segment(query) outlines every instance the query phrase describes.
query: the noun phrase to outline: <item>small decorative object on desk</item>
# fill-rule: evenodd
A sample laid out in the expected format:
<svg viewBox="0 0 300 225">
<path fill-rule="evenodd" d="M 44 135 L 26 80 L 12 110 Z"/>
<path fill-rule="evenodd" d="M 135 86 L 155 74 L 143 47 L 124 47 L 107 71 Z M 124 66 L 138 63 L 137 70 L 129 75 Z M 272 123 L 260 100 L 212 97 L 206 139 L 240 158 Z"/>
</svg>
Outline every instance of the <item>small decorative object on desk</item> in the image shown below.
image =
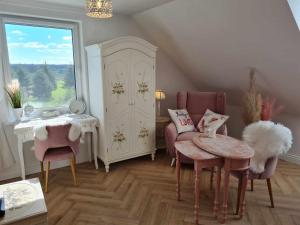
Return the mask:
<svg viewBox="0 0 300 225">
<path fill-rule="evenodd" d="M 24 112 L 25 116 L 29 116 L 33 113 L 34 109 L 35 108 L 31 105 L 26 105 L 24 108 Z"/>
<path fill-rule="evenodd" d="M 9 101 L 14 110 L 17 120 L 20 120 L 22 116 L 23 111 L 22 106 L 22 97 L 19 80 L 15 79 L 9 84 L 8 84 L 6 89 L 5 89 L 8 95 L 9 99 Z"/>
<path fill-rule="evenodd" d="M 60 112 L 57 110 L 46 110 L 48 111 L 43 111 L 42 114 L 42 118 L 46 118 L 47 119 L 48 118 L 55 117 L 60 115 Z"/>
<path fill-rule="evenodd" d="M 86 107 L 85 103 L 81 100 L 74 100 L 70 103 L 69 108 L 70 112 L 74 113 L 75 114 L 83 114 L 85 111 Z"/>
</svg>

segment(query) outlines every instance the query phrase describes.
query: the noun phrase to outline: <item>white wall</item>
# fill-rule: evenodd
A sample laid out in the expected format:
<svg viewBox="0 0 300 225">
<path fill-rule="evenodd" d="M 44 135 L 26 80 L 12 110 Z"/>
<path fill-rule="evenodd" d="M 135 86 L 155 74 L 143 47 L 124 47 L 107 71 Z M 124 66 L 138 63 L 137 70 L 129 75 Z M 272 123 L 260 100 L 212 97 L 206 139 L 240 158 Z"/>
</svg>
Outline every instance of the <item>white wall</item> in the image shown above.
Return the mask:
<svg viewBox="0 0 300 225">
<path fill-rule="evenodd" d="M 128 35 L 138 36 L 147 39 L 143 34 L 135 23 L 130 17 L 115 15 L 111 20 L 97 20 L 86 17 L 83 9 L 59 6 L 41 3 L 33 5 L 29 0 L 24 3 L 24 1 L 12 0 L 4 2 L 0 0 L 0 13 L 25 15 L 35 17 L 45 17 L 55 19 L 78 21 L 82 24 L 83 44 L 85 46 L 91 44 L 97 43 L 117 37 Z M 183 74 L 171 60 L 160 50 L 158 50 L 157 61 L 157 87 L 167 91 L 167 100 L 162 103 L 162 111 L 166 113 L 166 108 L 172 108 L 176 107 L 175 95 L 178 90 L 195 90 L 194 86 L 190 81 L 185 78 Z M 9 126 L 7 129 L 7 134 L 10 138 L 10 143 L 17 162 L 14 166 L 6 170 L 0 172 L 0 180 L 11 178 L 19 176 L 18 153 L 17 154 L 16 138 L 13 134 L 13 126 Z M 26 169 L 27 173 L 39 172 L 39 167 L 38 163 L 35 159 L 33 152 L 30 150 L 32 143 L 25 144 L 24 153 Z M 88 157 L 87 152 L 87 144 L 80 147 L 82 148 L 78 157 L 78 162 L 82 162 L 87 161 Z M 86 90 L 88 88 L 85 81 L 87 77 L 84 77 L 83 82 Z M 58 164 L 54 167 L 66 165 L 67 164 Z M 87 90 L 85 93 L 85 97 L 87 100 Z"/>
<path fill-rule="evenodd" d="M 293 144 L 291 149 L 288 153 L 288 154 L 283 157 L 285 160 L 296 163 L 300 165 L 300 118 L 298 115 L 294 115 L 286 113 L 285 114 L 279 115 L 277 119 L 275 120 L 281 123 L 291 129 L 293 136 Z"/>
</svg>

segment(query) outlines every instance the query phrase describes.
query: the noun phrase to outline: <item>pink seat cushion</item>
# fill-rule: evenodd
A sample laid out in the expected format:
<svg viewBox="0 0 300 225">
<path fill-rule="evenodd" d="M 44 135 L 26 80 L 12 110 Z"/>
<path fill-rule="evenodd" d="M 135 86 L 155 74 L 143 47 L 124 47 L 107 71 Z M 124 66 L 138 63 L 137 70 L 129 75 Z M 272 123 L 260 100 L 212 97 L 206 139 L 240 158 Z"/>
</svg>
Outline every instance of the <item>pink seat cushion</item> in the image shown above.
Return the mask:
<svg viewBox="0 0 300 225">
<path fill-rule="evenodd" d="M 199 134 L 199 132 L 187 132 L 183 133 L 179 135 L 178 136 L 176 141 L 179 141 L 192 140 L 195 135 Z"/>
<path fill-rule="evenodd" d="M 74 154 L 71 148 L 69 147 L 63 147 L 59 148 L 51 148 L 47 150 L 44 157 L 44 161 L 57 161 L 70 159 Z"/>
</svg>

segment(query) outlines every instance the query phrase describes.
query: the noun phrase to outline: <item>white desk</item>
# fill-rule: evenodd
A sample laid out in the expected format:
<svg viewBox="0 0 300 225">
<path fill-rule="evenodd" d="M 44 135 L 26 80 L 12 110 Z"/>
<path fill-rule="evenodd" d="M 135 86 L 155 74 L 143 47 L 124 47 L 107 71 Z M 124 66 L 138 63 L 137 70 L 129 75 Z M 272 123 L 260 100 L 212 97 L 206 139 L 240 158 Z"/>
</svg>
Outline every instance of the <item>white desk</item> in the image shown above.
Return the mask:
<svg viewBox="0 0 300 225">
<path fill-rule="evenodd" d="M 83 137 L 87 133 L 92 133 L 92 149 L 94 157 L 95 168 L 98 169 L 97 154 L 98 137 L 97 132 L 97 128 L 99 124 L 97 119 L 89 115 L 82 114 L 84 115 L 65 114 L 60 116 L 48 119 L 44 119 L 38 118 L 27 121 L 22 122 L 22 121 L 15 125 L 14 132 L 17 136 L 18 140 L 18 151 L 20 160 L 21 174 L 22 179 L 25 179 L 25 169 L 23 151 L 23 143 L 34 140 L 34 127 L 44 125 L 51 125 L 62 124 L 62 123 L 75 121 L 81 124 L 82 131 Z M 92 154 L 89 150 L 89 159 L 91 162 Z"/>
</svg>

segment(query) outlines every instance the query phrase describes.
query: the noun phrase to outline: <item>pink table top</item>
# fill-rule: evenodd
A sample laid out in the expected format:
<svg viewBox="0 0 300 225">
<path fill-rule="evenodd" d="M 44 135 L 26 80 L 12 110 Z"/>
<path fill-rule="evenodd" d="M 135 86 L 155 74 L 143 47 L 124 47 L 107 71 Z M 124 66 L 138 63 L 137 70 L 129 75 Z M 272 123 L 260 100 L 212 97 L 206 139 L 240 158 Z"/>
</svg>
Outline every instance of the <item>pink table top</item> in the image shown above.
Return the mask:
<svg viewBox="0 0 300 225">
<path fill-rule="evenodd" d="M 176 150 L 187 157 L 192 159 L 195 160 L 206 160 L 219 158 L 218 156 L 211 154 L 206 151 L 204 151 L 198 147 L 190 140 L 186 141 L 179 141 L 175 142 L 175 146 Z"/>
<path fill-rule="evenodd" d="M 193 138 L 193 143 L 196 145 L 200 148 L 212 154 L 218 155 L 218 156 L 226 158 L 237 159 L 248 159 L 253 157 L 254 156 L 254 152 L 252 148 L 250 147 L 244 142 L 228 136 L 220 135 L 217 134 L 216 138 L 211 138 L 205 137 L 198 135 Z"/>
</svg>

